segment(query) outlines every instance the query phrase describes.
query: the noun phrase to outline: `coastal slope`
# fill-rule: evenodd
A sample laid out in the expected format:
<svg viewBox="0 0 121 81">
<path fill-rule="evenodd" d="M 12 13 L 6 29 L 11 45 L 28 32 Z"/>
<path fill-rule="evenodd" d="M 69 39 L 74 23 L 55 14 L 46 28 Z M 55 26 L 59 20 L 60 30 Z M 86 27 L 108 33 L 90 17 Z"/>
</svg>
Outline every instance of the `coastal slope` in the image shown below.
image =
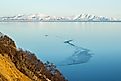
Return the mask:
<svg viewBox="0 0 121 81">
<path fill-rule="evenodd" d="M 8 57 L 4 56 L 3 57 L 0 53 L 0 81 L 33 81 L 24 74 L 19 71 L 11 61 Z"/>
<path fill-rule="evenodd" d="M 0 81 L 67 81 L 64 77 L 56 67 L 54 64 L 47 62 L 48 63 L 44 63 L 38 59 L 37 58 L 34 53 L 29 52 L 31 51 L 24 50 L 20 48 L 17 48 L 15 42 L 10 38 L 8 36 L 1 33 L 0 34 Z"/>
</svg>

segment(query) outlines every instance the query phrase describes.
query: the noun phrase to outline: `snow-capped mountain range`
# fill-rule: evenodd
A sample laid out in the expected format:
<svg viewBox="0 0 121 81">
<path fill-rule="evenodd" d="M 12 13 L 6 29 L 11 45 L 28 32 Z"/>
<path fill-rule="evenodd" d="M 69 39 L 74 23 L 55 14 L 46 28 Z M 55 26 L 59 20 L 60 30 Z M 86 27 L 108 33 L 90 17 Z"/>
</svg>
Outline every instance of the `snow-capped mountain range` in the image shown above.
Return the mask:
<svg viewBox="0 0 121 81">
<path fill-rule="evenodd" d="M 87 14 L 82 14 L 74 16 L 65 16 L 67 17 L 63 16 L 52 16 L 41 14 L 32 14 L 28 15 L 20 14 L 19 15 L 11 16 L 4 17 L 0 17 L 0 22 L 121 22 L 121 19 L 111 18 L 113 17 L 98 16 Z"/>
</svg>

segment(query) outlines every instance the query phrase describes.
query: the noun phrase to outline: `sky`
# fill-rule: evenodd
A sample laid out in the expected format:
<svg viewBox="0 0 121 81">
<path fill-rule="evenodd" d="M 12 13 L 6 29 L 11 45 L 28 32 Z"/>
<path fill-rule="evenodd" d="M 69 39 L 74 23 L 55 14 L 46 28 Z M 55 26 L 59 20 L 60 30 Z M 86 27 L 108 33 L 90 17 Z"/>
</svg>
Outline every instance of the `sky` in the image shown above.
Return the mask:
<svg viewBox="0 0 121 81">
<path fill-rule="evenodd" d="M 120 17 L 121 19 L 121 0 L 0 0 L 0 16 L 6 16 L 20 14 L 29 14 L 40 13 L 49 15 L 62 16 L 78 15 L 83 13 L 87 14 L 91 14 L 99 16 L 103 16 L 114 17 L 118 18 Z"/>
</svg>

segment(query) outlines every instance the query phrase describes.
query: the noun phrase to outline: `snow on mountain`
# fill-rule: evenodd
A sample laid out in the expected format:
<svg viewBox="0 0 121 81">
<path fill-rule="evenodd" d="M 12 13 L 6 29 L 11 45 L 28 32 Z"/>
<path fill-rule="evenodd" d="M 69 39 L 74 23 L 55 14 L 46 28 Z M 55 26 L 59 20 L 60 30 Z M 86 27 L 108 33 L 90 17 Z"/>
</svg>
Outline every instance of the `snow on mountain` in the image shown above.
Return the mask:
<svg viewBox="0 0 121 81">
<path fill-rule="evenodd" d="M 0 32 L 0 37 L 4 36 L 5 35 Z"/>
<path fill-rule="evenodd" d="M 98 16 L 86 14 L 80 14 L 82 15 L 75 16 L 74 20 L 81 21 L 114 21 L 116 19 L 112 18 L 111 18 L 103 16 Z"/>
<path fill-rule="evenodd" d="M 20 22 L 19 21 L 25 22 L 23 21 L 27 22 L 25 21 L 37 22 L 35 21 L 40 22 L 57 22 L 64 21 L 62 22 L 66 21 L 64 22 L 70 22 L 68 21 L 73 22 L 102 22 L 117 21 L 121 21 L 121 20 L 115 19 L 117 18 L 113 18 L 102 16 L 98 16 L 87 14 L 82 14 L 74 16 L 63 17 L 62 15 L 62 17 L 56 16 L 51 16 L 43 14 L 31 14 L 27 15 L 21 14 L 17 14 L 19 15 L 12 16 L 8 17 L 10 16 L 6 17 L 0 17 L 0 21 L 2 22 L 3 21 L 9 22 L 10 20 L 11 22 L 14 21 L 12 22 L 16 21 Z"/>
</svg>

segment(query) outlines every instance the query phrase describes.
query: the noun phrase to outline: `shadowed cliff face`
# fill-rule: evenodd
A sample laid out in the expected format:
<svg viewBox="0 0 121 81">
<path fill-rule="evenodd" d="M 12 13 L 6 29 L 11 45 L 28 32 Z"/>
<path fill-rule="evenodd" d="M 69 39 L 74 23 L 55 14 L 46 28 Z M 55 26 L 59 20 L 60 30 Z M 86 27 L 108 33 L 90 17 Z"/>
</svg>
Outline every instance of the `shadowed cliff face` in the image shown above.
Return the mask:
<svg viewBox="0 0 121 81">
<path fill-rule="evenodd" d="M 5 59 L 10 59 L 9 62 L 10 60 L 14 67 L 19 71 L 24 74 L 24 76 L 28 77 L 29 78 L 28 81 L 30 81 L 30 79 L 34 81 L 67 81 L 59 71 L 53 64 L 45 64 L 41 61 L 38 59 L 37 58 L 34 53 L 28 52 L 30 51 L 25 51 L 21 49 L 17 49 L 15 44 L 13 40 L 7 36 L 0 33 L 0 54 L 1 56 L 7 58 Z M 0 81 L 3 80 L 3 81 L 7 81 L 9 79 L 5 78 L 7 77 L 5 76 L 0 73 Z M 18 78 L 21 81 L 22 81 L 22 80 Z"/>
</svg>

